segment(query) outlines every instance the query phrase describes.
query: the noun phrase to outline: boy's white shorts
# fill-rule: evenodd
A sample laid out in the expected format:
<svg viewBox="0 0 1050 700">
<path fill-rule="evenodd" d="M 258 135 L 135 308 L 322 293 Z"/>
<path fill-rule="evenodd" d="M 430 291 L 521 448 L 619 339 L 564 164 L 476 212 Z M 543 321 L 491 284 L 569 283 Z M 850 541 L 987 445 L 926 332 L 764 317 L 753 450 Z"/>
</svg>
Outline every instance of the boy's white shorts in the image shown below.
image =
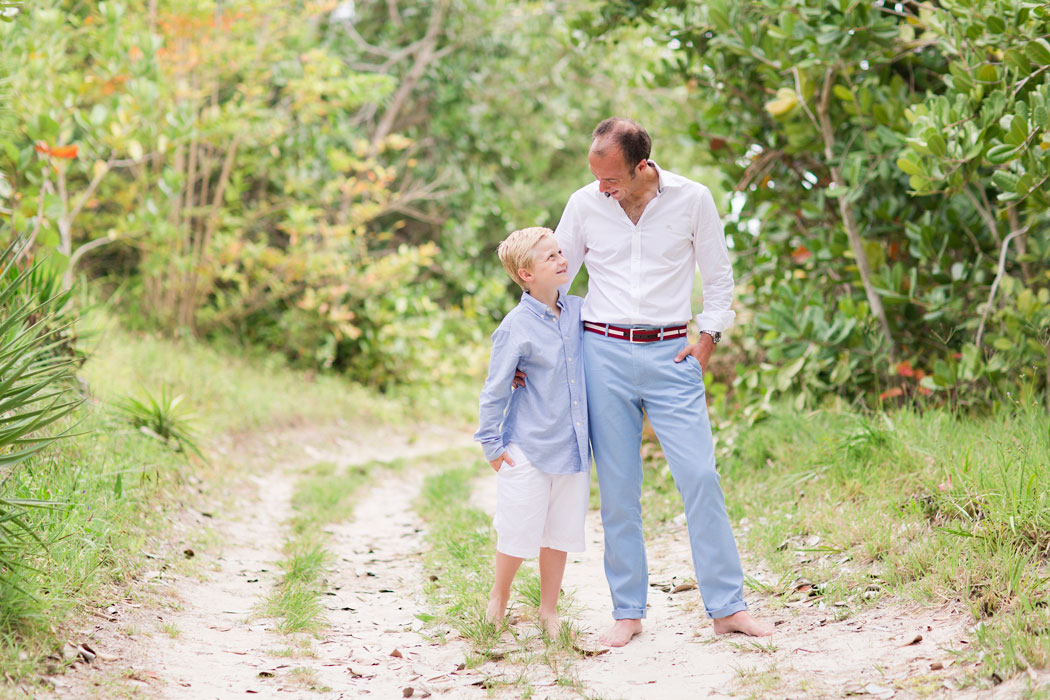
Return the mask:
<svg viewBox="0 0 1050 700">
<path fill-rule="evenodd" d="M 515 463 L 513 467 L 504 463 L 497 474 L 497 501 L 494 525 L 497 532 L 497 551 L 513 557 L 528 558 L 537 556 L 541 547 L 570 552 L 583 552 L 585 548 L 585 521 L 589 498 L 589 470 L 573 474 L 549 475 L 535 468 L 517 445 L 510 444 L 506 450 Z"/>
</svg>

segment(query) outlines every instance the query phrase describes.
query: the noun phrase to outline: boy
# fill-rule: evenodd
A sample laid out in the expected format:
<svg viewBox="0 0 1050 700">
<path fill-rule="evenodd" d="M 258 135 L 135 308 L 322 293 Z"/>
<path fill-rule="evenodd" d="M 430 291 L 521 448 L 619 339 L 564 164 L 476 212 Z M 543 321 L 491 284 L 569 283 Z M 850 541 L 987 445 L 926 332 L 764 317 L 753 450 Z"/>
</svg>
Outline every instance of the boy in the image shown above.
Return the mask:
<svg viewBox="0 0 1050 700">
<path fill-rule="evenodd" d="M 523 559 L 539 556 L 541 595 L 539 614 L 541 629 L 551 636 L 558 634 L 557 602 L 568 551 L 581 552 L 585 546 L 584 524 L 588 502 L 590 463 L 585 382 L 581 361 L 582 327 L 580 316 L 583 299 L 559 292 L 559 286 L 569 284 L 566 262 L 550 229 L 534 227 L 516 231 L 500 244 L 497 253 L 510 276 L 524 290 L 519 304 L 509 312 L 492 335 L 493 344 L 488 377 L 479 401 L 480 427 L 475 435 L 497 476 L 497 503 L 494 523 L 497 533 L 495 577 L 485 618 L 500 625 L 506 612 L 512 581 Z M 518 367 L 527 373 L 529 385 L 512 390 L 512 381 Z"/>
</svg>

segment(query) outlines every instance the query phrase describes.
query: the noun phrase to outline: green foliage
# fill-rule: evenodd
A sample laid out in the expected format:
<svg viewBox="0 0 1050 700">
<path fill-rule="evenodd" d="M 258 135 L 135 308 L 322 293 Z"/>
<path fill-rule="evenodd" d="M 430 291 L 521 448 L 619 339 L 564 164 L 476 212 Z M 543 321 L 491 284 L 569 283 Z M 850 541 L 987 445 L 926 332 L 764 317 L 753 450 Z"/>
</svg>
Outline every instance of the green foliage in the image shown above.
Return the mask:
<svg viewBox="0 0 1050 700">
<path fill-rule="evenodd" d="M 690 86 L 696 117 L 688 130 L 708 151 L 706 160 L 723 168 L 725 189 L 734 189 L 727 228 L 744 288 L 741 297 L 761 335 L 742 339 L 744 351 L 737 384 L 755 417 L 766 414 L 775 396 L 794 395 L 800 407 L 827 393 L 885 399 L 925 395 L 967 403 L 1004 398 L 1032 380 L 1047 391 L 1049 325 L 1043 300 L 1050 285 L 1045 269 L 1050 251 L 1046 222 L 1047 174 L 1042 142 L 1048 72 L 1038 61 L 1049 26 L 1046 8 L 1022 2 L 888 6 L 831 2 L 643 2 L 616 0 L 606 3 L 587 29 L 596 34 L 623 24 L 645 26 L 676 47 L 655 81 Z"/>
<path fill-rule="evenodd" d="M 135 427 L 145 434 L 166 443 L 175 450 L 194 454 L 203 460 L 204 456 L 199 447 L 196 431 L 193 426 L 194 416 L 182 406 L 183 394 L 175 395 L 170 386 L 164 386 L 157 396 L 143 388 L 144 401 L 129 396 L 117 400 L 114 405 L 118 412 Z"/>
<path fill-rule="evenodd" d="M 81 401 L 74 392 L 72 382 L 75 364 L 71 355 L 60 352 L 66 342 L 61 335 L 64 328 L 57 325 L 63 296 L 40 299 L 40 264 L 20 269 L 18 262 L 24 251 L 25 241 L 16 240 L 0 253 L 0 417 L 0 484 L 26 462 L 63 437 L 66 433 L 40 434 L 70 414 Z M 20 570 L 29 566 L 30 552 L 45 540 L 26 523 L 26 508 L 54 506 L 48 499 L 20 497 L 10 498 L 0 494 L 0 620 L 7 617 L 5 600 L 10 593 L 9 587 L 18 588 L 15 578 Z"/>
</svg>

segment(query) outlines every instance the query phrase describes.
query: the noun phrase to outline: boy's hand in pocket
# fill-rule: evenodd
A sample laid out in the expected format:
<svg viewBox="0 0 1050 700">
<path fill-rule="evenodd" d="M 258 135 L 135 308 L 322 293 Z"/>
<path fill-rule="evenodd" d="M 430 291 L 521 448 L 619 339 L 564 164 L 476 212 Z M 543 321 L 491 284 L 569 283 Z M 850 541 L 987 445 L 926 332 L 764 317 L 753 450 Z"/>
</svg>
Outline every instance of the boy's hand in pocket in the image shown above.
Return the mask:
<svg viewBox="0 0 1050 700">
<path fill-rule="evenodd" d="M 488 462 L 497 473 L 499 471 L 503 463 L 513 467 L 514 466 L 514 462 L 506 451 L 501 456 Z"/>
</svg>

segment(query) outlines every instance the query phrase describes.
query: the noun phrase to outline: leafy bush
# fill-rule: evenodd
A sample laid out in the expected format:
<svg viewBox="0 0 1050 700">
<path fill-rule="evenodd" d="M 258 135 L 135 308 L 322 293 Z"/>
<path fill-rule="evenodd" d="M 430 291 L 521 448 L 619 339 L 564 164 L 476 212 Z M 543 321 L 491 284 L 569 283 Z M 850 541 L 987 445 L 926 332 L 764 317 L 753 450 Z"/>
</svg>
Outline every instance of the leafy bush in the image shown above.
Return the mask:
<svg viewBox="0 0 1050 700">
<path fill-rule="evenodd" d="M 695 96 L 696 117 L 687 130 L 724 174 L 723 188 L 733 191 L 727 228 L 742 285 L 741 301 L 753 314 L 755 334 L 740 334 L 745 351 L 737 382 L 755 417 L 764 414 L 777 395 L 794 395 L 801 406 L 830 393 L 872 402 L 920 397 L 982 406 L 1032 383 L 1050 398 L 1050 280 L 1045 271 L 1050 252 L 1047 206 L 1050 188 L 1045 150 L 1050 147 L 1050 73 L 1043 69 L 1050 58 L 1050 9 L 1021 1 L 922 4 L 814 3 L 774 0 L 764 2 L 609 0 L 588 29 L 598 36 L 614 25 L 639 23 L 661 34 L 675 49 L 655 80 L 685 87 Z"/>
</svg>

